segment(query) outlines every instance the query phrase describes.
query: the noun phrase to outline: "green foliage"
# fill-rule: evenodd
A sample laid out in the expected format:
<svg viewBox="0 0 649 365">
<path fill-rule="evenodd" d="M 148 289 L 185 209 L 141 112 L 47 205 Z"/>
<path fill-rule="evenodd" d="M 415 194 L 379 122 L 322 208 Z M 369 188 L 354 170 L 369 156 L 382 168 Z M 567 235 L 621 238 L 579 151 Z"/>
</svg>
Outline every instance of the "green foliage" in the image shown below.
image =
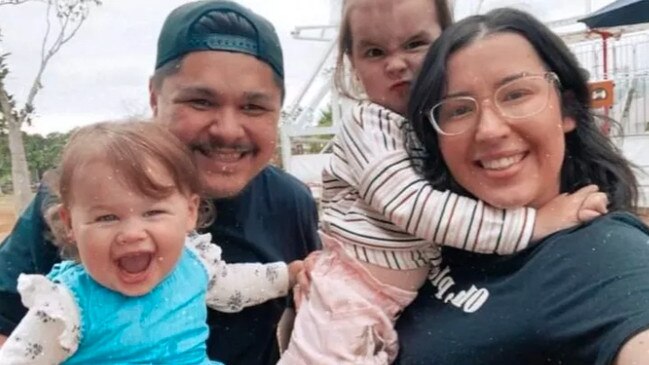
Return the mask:
<svg viewBox="0 0 649 365">
<path fill-rule="evenodd" d="M 61 152 L 71 133 L 51 133 L 46 136 L 35 134 L 31 135 L 23 132 L 23 141 L 29 168 L 32 174 L 32 180 L 37 181 L 42 178 L 44 172 L 55 167 L 58 163 Z M 7 190 L 11 180 L 11 160 L 7 134 L 0 132 L 0 185 L 3 191 Z"/>
<path fill-rule="evenodd" d="M 331 105 L 328 105 L 325 109 L 321 111 L 321 115 L 317 125 L 319 127 L 328 127 L 333 126 L 333 118 L 332 109 Z"/>
<path fill-rule="evenodd" d="M 44 172 L 55 167 L 58 163 L 60 154 L 69 136 L 69 133 L 50 133 L 45 137 L 38 135 L 23 135 L 27 160 L 30 169 L 36 176 L 40 181 Z"/>
</svg>

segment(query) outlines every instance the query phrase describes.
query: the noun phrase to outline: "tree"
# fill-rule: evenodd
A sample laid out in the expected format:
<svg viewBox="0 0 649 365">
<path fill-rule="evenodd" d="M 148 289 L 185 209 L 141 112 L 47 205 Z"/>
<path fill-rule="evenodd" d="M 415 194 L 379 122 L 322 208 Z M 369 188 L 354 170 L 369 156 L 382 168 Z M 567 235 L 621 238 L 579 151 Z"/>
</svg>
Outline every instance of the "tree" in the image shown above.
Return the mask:
<svg viewBox="0 0 649 365">
<path fill-rule="evenodd" d="M 46 171 L 56 167 L 58 164 L 61 152 L 71 133 L 63 133 L 53 132 L 44 137 L 38 134 L 31 135 L 25 134 L 23 136 L 25 144 L 25 148 L 28 165 L 30 170 L 38 180 L 42 179 L 43 175 Z"/>
<path fill-rule="evenodd" d="M 32 83 L 28 94 L 22 107 L 17 105 L 12 95 L 7 89 L 4 81 L 9 71 L 6 61 L 8 54 L 0 54 L 0 125 L 7 130 L 11 160 L 12 179 L 14 190 L 16 209 L 19 213 L 28 204 L 31 199 L 30 177 L 21 130 L 22 126 L 31 123 L 35 99 L 39 91 L 43 88 L 42 77 L 49 62 L 62 46 L 71 40 L 86 20 L 92 5 L 101 5 L 101 0 L 0 0 L 0 5 L 17 5 L 29 1 L 37 1 L 45 4 L 46 8 L 45 17 L 46 29 L 41 46 L 41 52 L 38 60 L 40 64 Z"/>
<path fill-rule="evenodd" d="M 61 152 L 65 144 L 73 131 L 66 133 L 61 133 L 55 132 L 44 136 L 37 134 L 28 134 L 23 131 L 22 134 L 30 176 L 40 180 L 45 172 L 50 169 L 54 168 L 58 165 Z M 0 194 L 4 191 L 8 192 L 12 191 L 10 157 L 7 135 L 0 132 Z"/>
<path fill-rule="evenodd" d="M 319 127 L 329 127 L 333 126 L 333 114 L 331 104 L 327 105 L 325 109 L 320 111 L 321 115 L 317 125 Z"/>
<path fill-rule="evenodd" d="M 7 135 L 0 129 L 0 195 L 4 194 L 4 186 L 10 182 L 11 172 L 11 168 L 10 153 L 8 145 Z"/>
</svg>

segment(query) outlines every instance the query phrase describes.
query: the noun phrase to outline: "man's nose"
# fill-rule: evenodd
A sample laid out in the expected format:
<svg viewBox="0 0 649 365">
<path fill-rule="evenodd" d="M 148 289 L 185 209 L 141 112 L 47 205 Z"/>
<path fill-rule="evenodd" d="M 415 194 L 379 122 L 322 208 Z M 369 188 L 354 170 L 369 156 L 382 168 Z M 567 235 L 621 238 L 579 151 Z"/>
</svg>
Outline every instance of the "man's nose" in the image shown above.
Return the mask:
<svg viewBox="0 0 649 365">
<path fill-rule="evenodd" d="M 243 137 L 245 133 L 243 126 L 244 121 L 242 115 L 234 108 L 223 108 L 215 112 L 210 123 L 209 130 L 211 137 L 223 143 L 234 143 Z"/>
</svg>

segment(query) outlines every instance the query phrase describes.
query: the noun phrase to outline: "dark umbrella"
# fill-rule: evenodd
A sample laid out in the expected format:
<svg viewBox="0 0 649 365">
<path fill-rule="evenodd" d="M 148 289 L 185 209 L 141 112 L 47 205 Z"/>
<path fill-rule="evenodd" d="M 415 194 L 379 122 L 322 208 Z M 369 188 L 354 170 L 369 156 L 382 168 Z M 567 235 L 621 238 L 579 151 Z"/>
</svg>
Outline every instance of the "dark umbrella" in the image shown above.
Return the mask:
<svg viewBox="0 0 649 365">
<path fill-rule="evenodd" d="M 649 23 L 649 0 L 618 0 L 579 20 L 579 22 L 585 23 L 590 29 L 597 28 L 614 27 L 619 26 L 645 23 Z"/>
</svg>

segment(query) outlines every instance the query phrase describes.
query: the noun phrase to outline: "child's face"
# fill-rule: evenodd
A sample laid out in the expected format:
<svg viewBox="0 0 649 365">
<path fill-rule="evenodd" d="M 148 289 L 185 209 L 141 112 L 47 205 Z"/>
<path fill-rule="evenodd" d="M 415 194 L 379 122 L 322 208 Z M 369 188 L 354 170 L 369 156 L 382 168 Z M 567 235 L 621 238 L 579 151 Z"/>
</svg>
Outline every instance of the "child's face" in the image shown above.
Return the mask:
<svg viewBox="0 0 649 365">
<path fill-rule="evenodd" d="M 349 21 L 352 40 L 351 59 L 352 65 L 370 100 L 403 115 L 406 113 L 410 87 L 430 45 L 441 33 L 436 8 L 431 0 L 360 0 L 350 9 Z"/>
<path fill-rule="evenodd" d="M 128 296 L 139 296 L 149 292 L 173 270 L 181 254 L 186 234 L 196 227 L 198 196 L 188 197 L 176 191 L 166 198 L 156 199 L 148 197 L 124 184 L 120 177 L 120 173 L 111 166 L 101 161 L 94 161 L 75 171 L 72 180 L 72 200 L 68 207 L 62 209 L 61 215 L 67 226 L 78 249 L 81 261 L 88 272 L 95 280 L 104 286 Z M 158 183 L 173 186 L 173 180 L 159 164 L 151 164 L 152 174 Z"/>
</svg>

